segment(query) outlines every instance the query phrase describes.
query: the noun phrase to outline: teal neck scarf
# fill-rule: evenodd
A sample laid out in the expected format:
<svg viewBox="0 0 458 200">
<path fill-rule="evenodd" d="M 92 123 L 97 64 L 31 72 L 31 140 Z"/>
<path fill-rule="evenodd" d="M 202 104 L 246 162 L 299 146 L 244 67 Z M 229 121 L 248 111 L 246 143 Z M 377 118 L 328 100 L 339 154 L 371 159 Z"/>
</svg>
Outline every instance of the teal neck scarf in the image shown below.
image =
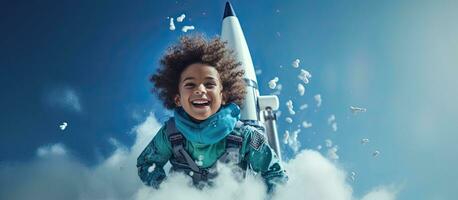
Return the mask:
<svg viewBox="0 0 458 200">
<path fill-rule="evenodd" d="M 214 144 L 218 142 L 224 138 L 233 131 L 236 123 L 240 117 L 240 108 L 235 103 L 231 103 L 220 107 L 218 112 L 215 113 L 204 121 L 198 122 L 193 121 L 189 115 L 184 111 L 182 107 L 175 108 L 174 114 L 175 122 L 177 130 L 181 132 L 187 140 L 197 143 L 202 144 Z"/>
</svg>

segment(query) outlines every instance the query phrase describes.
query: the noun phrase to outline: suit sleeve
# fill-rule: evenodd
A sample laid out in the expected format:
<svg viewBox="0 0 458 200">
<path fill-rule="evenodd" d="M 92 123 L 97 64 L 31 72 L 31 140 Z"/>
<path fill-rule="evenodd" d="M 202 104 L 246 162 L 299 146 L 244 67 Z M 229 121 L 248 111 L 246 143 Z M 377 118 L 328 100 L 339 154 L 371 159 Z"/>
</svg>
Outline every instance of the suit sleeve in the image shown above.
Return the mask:
<svg viewBox="0 0 458 200">
<path fill-rule="evenodd" d="M 247 145 L 248 161 L 253 171 L 260 173 L 266 184 L 267 185 L 268 193 L 272 193 L 275 189 L 278 184 L 284 184 L 288 181 L 288 177 L 277 156 L 273 149 L 269 146 L 267 140 L 263 134 L 259 130 L 254 128 L 250 128 L 249 130 Z"/>
<path fill-rule="evenodd" d="M 150 143 L 146 147 L 137 159 L 137 164 L 138 174 L 143 183 L 147 185 L 155 188 L 159 188 L 159 186 L 166 177 L 166 174 L 163 168 L 170 158 L 172 154 L 171 145 L 167 137 L 166 130 L 165 126 L 163 126 L 154 137 Z"/>
</svg>

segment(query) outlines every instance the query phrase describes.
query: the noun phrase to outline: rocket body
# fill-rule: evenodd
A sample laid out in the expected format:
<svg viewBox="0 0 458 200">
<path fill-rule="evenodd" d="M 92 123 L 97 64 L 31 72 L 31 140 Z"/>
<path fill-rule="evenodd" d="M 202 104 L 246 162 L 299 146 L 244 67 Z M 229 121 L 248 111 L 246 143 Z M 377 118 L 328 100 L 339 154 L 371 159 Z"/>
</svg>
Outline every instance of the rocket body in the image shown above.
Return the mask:
<svg viewBox="0 0 458 200">
<path fill-rule="evenodd" d="M 222 24 L 222 28 L 221 37 L 223 41 L 227 41 L 228 48 L 234 50 L 236 60 L 242 63 L 242 66 L 245 72 L 244 77 L 247 84 L 247 94 L 241 112 L 241 121 L 248 121 L 252 122 L 259 121 L 259 115 L 258 117 L 259 110 L 257 107 L 257 98 L 259 95 L 257 81 L 253 64 L 251 56 L 241 27 L 238 19 L 229 3 L 226 3 L 225 14 Z"/>
<path fill-rule="evenodd" d="M 276 127 L 276 120 L 275 111 L 279 108 L 278 97 L 274 96 L 259 96 L 258 84 L 250 52 L 239 21 L 230 3 L 227 1 L 223 18 L 221 36 L 222 40 L 227 42 L 227 47 L 234 51 L 235 59 L 242 64 L 242 68 L 245 70 L 244 78 L 246 85 L 246 89 L 247 93 L 243 104 L 241 108 L 241 119 L 244 123 L 261 126 L 265 128 L 265 136 L 267 137 L 269 144 L 277 154 L 281 161 L 281 155 Z"/>
</svg>

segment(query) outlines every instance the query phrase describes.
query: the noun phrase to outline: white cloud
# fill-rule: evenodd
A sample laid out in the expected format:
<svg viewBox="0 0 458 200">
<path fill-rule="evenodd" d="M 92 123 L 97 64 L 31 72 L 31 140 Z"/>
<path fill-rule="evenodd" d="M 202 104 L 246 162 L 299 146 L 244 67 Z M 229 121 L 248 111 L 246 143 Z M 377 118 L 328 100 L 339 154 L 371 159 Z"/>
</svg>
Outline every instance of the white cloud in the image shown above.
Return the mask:
<svg viewBox="0 0 458 200">
<path fill-rule="evenodd" d="M 293 159 L 286 164 L 285 166 L 290 178 L 288 184 L 279 190 L 277 196 L 273 199 L 308 199 L 331 200 L 352 200 L 352 188 L 346 181 L 346 175 L 344 171 L 338 168 L 331 162 L 325 158 L 318 152 L 311 150 L 303 150 Z"/>
<path fill-rule="evenodd" d="M 187 200 L 191 199 L 208 200 L 212 200 L 216 199 L 227 200 L 239 199 L 244 200 L 262 200 L 266 198 L 264 194 L 265 186 L 259 178 L 251 176 L 248 176 L 244 182 L 239 182 L 232 176 L 229 168 L 220 165 L 218 169 L 219 175 L 215 180 L 215 185 L 211 188 L 206 188 L 200 191 L 189 186 L 190 178 L 180 174 L 171 175 L 166 181 L 161 184 L 161 190 L 153 190 L 149 188 L 143 187 L 135 194 L 135 200 L 148 200 L 146 199 L 165 200 L 173 199 L 176 200 Z M 179 188 L 179 192 L 177 192 L 177 188 Z"/>
<path fill-rule="evenodd" d="M 66 150 L 64 145 L 60 143 L 58 143 L 56 144 L 43 146 L 38 148 L 37 151 L 37 155 L 41 157 L 48 156 L 60 156 L 65 155 L 67 151 Z"/>
<path fill-rule="evenodd" d="M 395 200 L 396 198 L 396 194 L 398 193 L 397 189 L 394 189 L 393 186 L 388 186 L 390 187 L 384 186 L 382 186 L 374 189 L 363 197 L 361 200 Z"/>
<path fill-rule="evenodd" d="M 266 199 L 263 192 L 266 188 L 259 177 L 248 176 L 247 180 L 239 184 L 230 174 L 230 170 L 224 167 L 220 167 L 220 175 L 215 181 L 215 187 L 198 190 L 189 186 L 190 178 L 183 175 L 169 175 L 168 179 L 161 185 L 161 189 L 157 190 L 144 186 L 137 175 L 136 158 L 160 128 L 160 124 L 150 114 L 144 122 L 132 129 L 136 139 L 132 147 L 127 147 L 115 139 L 110 139 L 109 141 L 116 149 L 111 155 L 94 166 L 87 166 L 81 163 L 78 159 L 67 153 L 66 148 L 61 144 L 40 147 L 37 151 L 38 157 L 28 162 L 4 164 L 0 165 L 0 192 L 2 199 L 97 199 L 126 199 L 145 200 L 149 199 L 164 200 L 172 199 L 181 200 L 189 199 L 212 200 L 217 199 L 228 200 L 232 199 L 261 200 Z M 351 186 L 345 181 L 346 173 L 316 151 L 310 150 L 303 150 L 292 159 L 284 164 L 290 179 L 287 185 L 279 187 L 277 193 L 272 199 L 283 199 L 354 200 Z M 365 195 L 363 200 L 367 200 L 386 196 L 395 198 L 395 194 L 387 190 L 377 190 Z M 297 138 L 300 128 L 291 134 L 291 139 L 298 142 Z"/>
<path fill-rule="evenodd" d="M 144 185 L 137 176 L 136 159 L 143 149 L 150 141 L 160 126 L 151 115 L 143 123 L 133 128 L 136 138 L 134 145 L 130 148 L 124 146 L 113 138 L 108 141 L 115 146 L 115 150 L 110 156 L 94 166 L 86 166 L 76 158 L 69 154 L 66 148 L 61 144 L 50 145 L 38 148 L 37 153 L 38 157 L 36 159 L 22 163 L 13 163 L 6 165 L 2 164 L 0 167 L 0 191 L 1 199 L 109 199 L 132 199 L 133 195 Z M 7 190 L 1 189 L 2 188 L 10 188 Z"/>
<path fill-rule="evenodd" d="M 62 108 L 65 109 L 76 112 L 81 112 L 82 108 L 79 97 L 74 89 L 68 87 L 65 87 L 61 88 L 56 88 L 51 90 L 47 92 L 46 97 L 46 103 L 51 106 L 57 106 Z"/>
</svg>

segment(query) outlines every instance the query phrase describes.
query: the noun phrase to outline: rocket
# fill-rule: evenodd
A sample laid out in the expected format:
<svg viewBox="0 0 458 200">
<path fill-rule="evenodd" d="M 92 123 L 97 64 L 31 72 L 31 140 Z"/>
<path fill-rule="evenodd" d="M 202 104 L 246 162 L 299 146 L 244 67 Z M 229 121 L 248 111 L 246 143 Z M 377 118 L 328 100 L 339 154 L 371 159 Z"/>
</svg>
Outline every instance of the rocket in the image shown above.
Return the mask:
<svg viewBox="0 0 458 200">
<path fill-rule="evenodd" d="M 246 85 L 246 89 L 247 93 L 241 109 L 241 116 L 240 120 L 247 124 L 249 124 L 264 129 L 264 133 L 267 138 L 269 144 L 274 150 L 281 161 L 281 155 L 276 124 L 276 118 L 275 111 L 277 111 L 279 106 L 279 101 L 277 96 L 273 95 L 266 95 L 260 96 L 258 84 L 250 52 L 239 21 L 230 3 L 226 2 L 222 24 L 221 39 L 226 42 L 228 48 L 234 51 L 235 59 L 242 64 L 242 68 L 245 70 L 244 78 Z"/>
</svg>

